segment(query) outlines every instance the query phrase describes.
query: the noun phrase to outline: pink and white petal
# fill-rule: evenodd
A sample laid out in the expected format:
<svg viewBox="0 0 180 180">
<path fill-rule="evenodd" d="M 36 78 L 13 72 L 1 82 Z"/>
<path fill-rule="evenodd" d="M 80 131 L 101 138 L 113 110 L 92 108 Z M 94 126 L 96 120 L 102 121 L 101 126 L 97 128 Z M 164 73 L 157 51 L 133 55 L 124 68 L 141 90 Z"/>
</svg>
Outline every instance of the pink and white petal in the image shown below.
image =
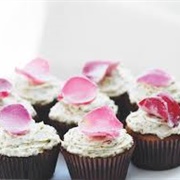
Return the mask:
<svg viewBox="0 0 180 180">
<path fill-rule="evenodd" d="M 75 76 L 66 81 L 66 82 L 63 87 L 60 96 L 59 94 L 59 99 L 63 99 L 66 103 L 73 104 L 86 104 L 92 102 L 96 97 L 98 89 L 97 90 L 97 85 L 88 79 L 88 78 L 80 76 Z"/>
<path fill-rule="evenodd" d="M 28 112 L 24 107 L 23 105 L 19 104 L 11 104 L 13 105 L 8 105 L 4 107 L 0 110 L 0 126 L 2 127 L 8 132 L 12 134 L 16 134 L 19 135 L 24 133 L 28 131 L 30 123 L 32 122 L 32 120 Z"/>
<path fill-rule="evenodd" d="M 23 69 L 17 68 L 15 68 L 15 70 L 16 72 L 25 76 L 33 83 L 36 84 L 40 84 L 44 83 L 47 79 L 47 76 L 49 76 L 50 68 L 49 70 L 49 65 L 48 61 L 45 60 L 40 58 L 37 58 L 33 60 L 26 65 Z"/>
<path fill-rule="evenodd" d="M 164 71 L 160 69 L 155 69 L 147 71 L 144 75 L 140 76 L 137 80 L 137 82 L 142 83 L 148 84 L 153 86 L 160 87 L 164 87 L 168 86 L 173 82 L 173 78 L 167 73 Z"/>
<path fill-rule="evenodd" d="M 104 61 L 97 61 L 99 60 L 95 61 L 87 62 L 84 66 L 82 72 L 84 75 L 93 81 L 97 83 L 101 81 L 106 75 L 111 75 L 113 70 L 116 69 L 119 63 L 120 62 Z"/>
<path fill-rule="evenodd" d="M 119 134 L 120 129 L 124 127 L 123 126 L 122 123 L 118 120 L 111 108 L 107 106 L 104 106 L 93 110 L 85 115 L 83 119 L 79 124 L 79 127 L 82 132 L 88 136 L 93 137 L 105 136 L 115 138 L 113 137 L 117 137 Z"/>
<path fill-rule="evenodd" d="M 6 79 L 0 78 L 0 98 L 4 98 L 8 96 L 12 88 L 12 84 L 7 80 Z"/>
</svg>

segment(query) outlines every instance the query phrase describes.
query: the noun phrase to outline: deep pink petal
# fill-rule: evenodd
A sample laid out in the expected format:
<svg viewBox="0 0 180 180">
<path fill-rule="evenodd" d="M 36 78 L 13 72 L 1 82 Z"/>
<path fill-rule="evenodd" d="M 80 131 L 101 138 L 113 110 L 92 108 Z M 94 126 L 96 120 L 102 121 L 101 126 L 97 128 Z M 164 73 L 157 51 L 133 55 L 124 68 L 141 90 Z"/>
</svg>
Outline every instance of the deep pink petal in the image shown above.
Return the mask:
<svg viewBox="0 0 180 180">
<path fill-rule="evenodd" d="M 97 94 L 98 88 L 97 90 L 97 85 L 85 77 L 79 76 L 75 76 L 66 81 L 59 96 L 59 99 L 62 99 L 62 97 L 64 101 L 70 104 L 85 104 L 89 103 L 95 99 Z"/>
<path fill-rule="evenodd" d="M 82 132 L 88 136 L 93 137 L 107 136 L 108 137 L 117 137 L 119 134 L 120 129 L 123 127 L 122 123 L 118 120 L 116 116 L 110 107 L 106 106 L 104 106 L 93 110 L 85 115 L 83 119 L 79 124 L 79 127 Z"/>
<path fill-rule="evenodd" d="M 23 69 L 17 68 L 15 68 L 15 70 L 16 72 L 25 76 L 34 84 L 41 84 L 45 82 L 47 78 L 48 75 L 49 77 L 49 73 L 50 71 L 48 61 L 45 60 L 40 58 L 37 58 L 33 60 L 26 65 Z"/>
<path fill-rule="evenodd" d="M 97 83 L 101 81 L 106 75 L 111 75 L 112 71 L 117 68 L 117 67 L 119 63 L 120 62 L 104 61 L 90 61 L 92 62 L 87 62 L 84 66 L 82 72 L 84 75 L 93 81 Z"/>
<path fill-rule="evenodd" d="M 153 86 L 160 87 L 165 87 L 170 85 L 173 81 L 173 79 L 169 74 L 162 70 L 158 69 L 154 69 L 152 70 L 151 70 L 147 72 L 143 75 L 138 78 L 137 81 L 137 82 L 149 84 Z"/>
<path fill-rule="evenodd" d="M 8 96 L 12 88 L 12 84 L 8 81 L 6 79 L 0 78 L 0 98 L 4 98 Z"/>
<path fill-rule="evenodd" d="M 176 126 L 179 124 L 180 120 L 180 108 L 178 104 L 169 94 L 165 93 L 159 93 L 157 96 L 146 98 L 139 102 L 139 107 L 148 113 L 156 116 L 162 118 L 162 120 L 166 121 L 170 127 Z"/>
<path fill-rule="evenodd" d="M 4 128 L 4 130 L 8 131 L 10 133 L 20 135 L 18 134 L 22 134 L 28 131 L 29 127 L 30 124 L 32 120 L 28 112 L 24 107 L 23 105 L 19 104 L 11 104 L 13 105 L 8 105 L 4 107 L 0 110 L 0 126 Z"/>
</svg>

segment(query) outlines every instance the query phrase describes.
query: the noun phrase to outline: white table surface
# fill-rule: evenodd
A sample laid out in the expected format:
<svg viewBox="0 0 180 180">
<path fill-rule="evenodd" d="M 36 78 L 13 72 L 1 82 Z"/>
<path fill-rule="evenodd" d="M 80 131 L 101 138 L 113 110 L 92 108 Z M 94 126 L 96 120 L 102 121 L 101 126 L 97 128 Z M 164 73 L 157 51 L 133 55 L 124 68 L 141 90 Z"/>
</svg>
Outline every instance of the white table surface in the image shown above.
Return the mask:
<svg viewBox="0 0 180 180">
<path fill-rule="evenodd" d="M 126 180 L 149 180 L 153 179 L 162 180 L 179 180 L 180 178 L 180 167 L 171 169 L 170 170 L 160 171 L 153 171 L 140 169 L 131 164 L 130 164 L 127 175 Z M 56 168 L 55 173 L 52 179 L 53 180 L 71 180 L 66 164 L 62 155 L 60 153 Z"/>
</svg>

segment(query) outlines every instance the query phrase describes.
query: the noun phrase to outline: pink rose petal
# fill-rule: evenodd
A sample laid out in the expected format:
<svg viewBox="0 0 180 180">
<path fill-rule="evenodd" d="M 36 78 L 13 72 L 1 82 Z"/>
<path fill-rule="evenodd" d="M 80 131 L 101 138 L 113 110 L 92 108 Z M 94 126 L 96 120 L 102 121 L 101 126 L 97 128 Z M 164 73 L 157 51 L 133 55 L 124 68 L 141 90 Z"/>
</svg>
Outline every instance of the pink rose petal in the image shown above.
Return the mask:
<svg viewBox="0 0 180 180">
<path fill-rule="evenodd" d="M 46 82 L 46 80 L 49 75 L 49 73 L 50 71 L 48 62 L 46 60 L 39 58 L 37 58 L 33 60 L 26 65 L 23 69 L 15 68 L 15 70 L 16 72 L 25 76 L 34 84 L 41 84 L 45 82 Z"/>
<path fill-rule="evenodd" d="M 156 116 L 167 122 L 170 127 L 176 126 L 179 124 L 180 120 L 180 107 L 176 101 L 169 95 L 166 93 L 160 93 L 156 96 L 143 99 L 140 103 L 139 101 L 139 107 L 148 113 Z"/>
<path fill-rule="evenodd" d="M 147 72 L 143 75 L 137 79 L 137 82 L 143 83 L 158 87 L 165 87 L 170 85 L 173 81 L 173 79 L 169 74 L 162 70 L 158 69 L 154 69 L 152 70 L 151 70 Z"/>
<path fill-rule="evenodd" d="M 106 75 L 109 76 L 111 75 L 113 70 L 116 69 L 119 64 L 119 62 L 105 61 L 92 61 L 87 63 L 86 63 L 84 67 L 83 68 L 82 73 L 87 77 L 93 81 L 97 83 L 101 81 Z"/>
<path fill-rule="evenodd" d="M 92 102 L 96 97 L 98 89 L 97 90 L 97 85 L 95 84 L 85 77 L 77 76 L 75 76 L 66 81 L 63 87 L 61 92 L 58 97 L 59 100 L 63 99 L 66 103 L 73 104 L 77 104 L 75 105 L 82 104 L 86 104 Z"/>
<path fill-rule="evenodd" d="M 86 135 L 90 137 L 108 137 L 113 138 L 118 136 L 119 134 L 120 129 L 124 128 L 123 127 L 123 124 L 119 121 L 112 110 L 112 109 L 107 106 L 103 106 L 103 107 L 98 108 L 90 112 L 84 116 L 83 120 L 79 123 L 79 127 L 82 132 Z"/>
<path fill-rule="evenodd" d="M 8 96 L 12 88 L 12 86 L 10 82 L 5 79 L 1 78 L 0 79 L 0 98 L 4 98 Z"/>
<path fill-rule="evenodd" d="M 24 107 L 23 105 L 19 104 L 11 104 L 13 105 L 8 105 L 4 107 L 0 110 L 0 126 L 2 127 L 8 132 L 12 134 L 21 135 L 27 132 L 29 128 L 29 126 L 32 121 L 32 120 L 28 112 Z"/>
</svg>

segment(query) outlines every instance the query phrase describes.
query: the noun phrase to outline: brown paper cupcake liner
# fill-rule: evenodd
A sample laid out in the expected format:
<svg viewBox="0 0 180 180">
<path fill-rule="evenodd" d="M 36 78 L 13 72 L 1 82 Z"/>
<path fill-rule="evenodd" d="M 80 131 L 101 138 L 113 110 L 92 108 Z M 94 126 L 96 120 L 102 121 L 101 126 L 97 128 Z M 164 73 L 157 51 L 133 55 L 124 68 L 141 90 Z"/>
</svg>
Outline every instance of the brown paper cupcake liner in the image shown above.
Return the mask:
<svg viewBox="0 0 180 180">
<path fill-rule="evenodd" d="M 77 126 L 77 124 L 73 123 L 72 124 L 68 124 L 64 122 L 60 122 L 55 120 L 48 119 L 48 121 L 46 123 L 54 127 L 57 131 L 61 139 L 63 139 L 64 134 L 70 129 Z"/>
<path fill-rule="evenodd" d="M 127 92 L 119 96 L 115 97 L 110 97 L 115 103 L 118 107 L 117 119 L 118 118 L 123 124 L 125 124 L 125 120 L 128 115 L 129 115 L 132 110 L 131 104 L 130 102 L 128 93 Z"/>
<path fill-rule="evenodd" d="M 45 179 L 50 179 L 53 175 L 55 168 L 58 156 L 60 145 L 58 145 L 49 150 L 45 150 L 44 152 L 34 156 L 26 157 L 9 157 L 4 155 L 0 155 L 0 179 L 38 179 L 36 180 Z"/>
<path fill-rule="evenodd" d="M 43 121 L 46 125 L 48 117 L 51 107 L 52 107 L 56 104 L 57 100 L 54 100 L 54 101 L 48 104 L 44 105 L 37 104 L 33 105 L 33 106 L 37 113 L 37 117 L 36 122 L 38 122 Z"/>
<path fill-rule="evenodd" d="M 143 135 L 136 133 L 135 133 L 128 129 L 128 133 L 133 136 L 135 141 L 136 145 L 132 158 L 132 163 L 138 167 L 140 168 L 154 170 L 163 170 L 170 169 L 176 167 L 180 165 L 180 136 L 178 135 L 173 135 L 164 139 L 159 139 L 157 136 L 153 135 Z"/>
<path fill-rule="evenodd" d="M 93 158 L 81 156 L 76 154 L 72 154 L 68 152 L 63 148 L 62 149 L 62 153 L 64 157 L 72 179 L 76 179 L 81 180 L 79 179 L 88 180 L 123 180 L 125 179 L 127 174 L 130 161 L 134 149 L 134 145 L 132 148 L 121 154 L 115 156 L 102 158 L 101 157 Z"/>
</svg>

